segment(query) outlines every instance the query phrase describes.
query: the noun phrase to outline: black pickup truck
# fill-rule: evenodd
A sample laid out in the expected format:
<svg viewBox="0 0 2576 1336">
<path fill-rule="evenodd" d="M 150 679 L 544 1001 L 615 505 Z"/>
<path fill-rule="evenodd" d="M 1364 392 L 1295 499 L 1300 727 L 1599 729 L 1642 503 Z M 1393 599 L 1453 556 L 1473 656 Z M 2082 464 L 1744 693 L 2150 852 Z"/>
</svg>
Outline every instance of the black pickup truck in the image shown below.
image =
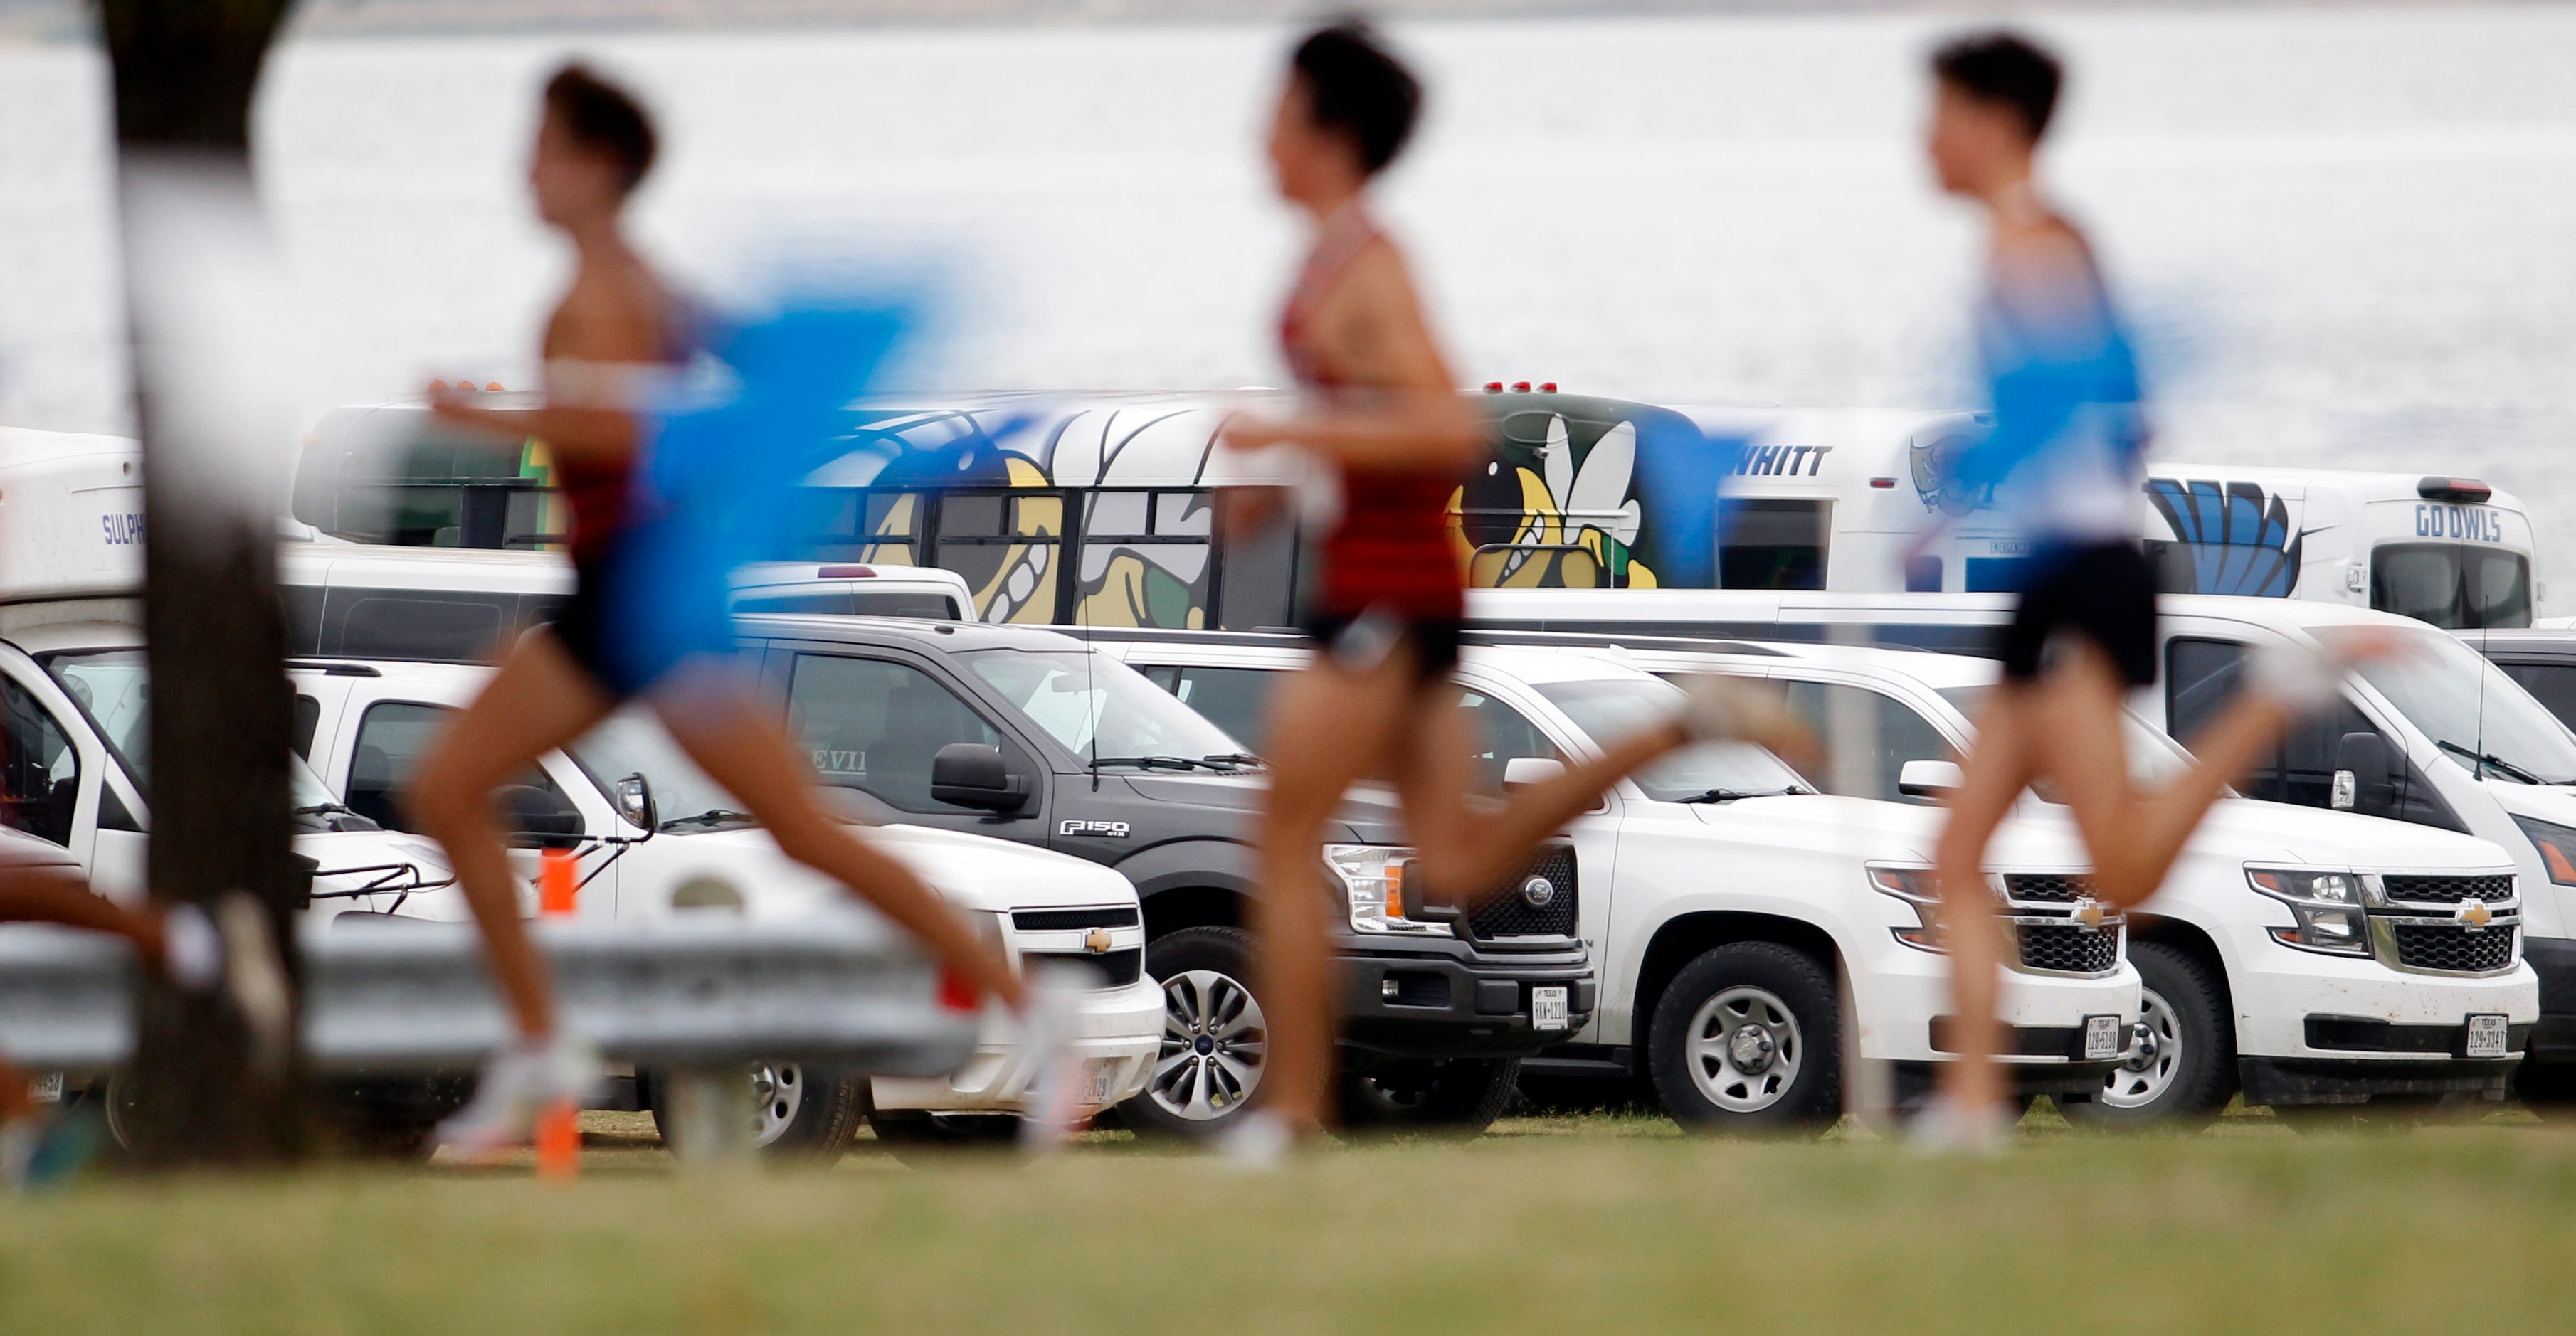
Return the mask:
<svg viewBox="0 0 2576 1336">
<path fill-rule="evenodd" d="M 774 615 L 741 617 L 737 629 L 769 688 L 787 704 L 791 728 L 849 817 L 932 825 L 1043 845 L 1119 869 L 1138 888 L 1148 935 L 1143 968 L 1166 988 L 1166 1035 L 1153 1082 L 1122 1110 L 1137 1129 L 1204 1134 L 1244 1107 L 1259 1083 L 1264 1047 L 1245 910 L 1253 888 L 1251 831 L 1265 787 L 1258 763 L 1237 741 L 1120 662 L 1056 631 L 968 623 Z M 1575 928 L 1578 887 L 1570 848 L 1543 849 L 1537 868 L 1561 888 L 1540 923 L 1513 897 L 1469 916 L 1430 910 L 1440 921 L 1388 926 L 1375 909 L 1386 850 L 1400 839 L 1392 805 L 1357 790 L 1339 814 L 1318 867 L 1317 893 L 1333 896 L 1344 1039 L 1340 1110 L 1351 1124 L 1411 1122 L 1481 1128 L 1513 1092 L 1520 1057 L 1581 1027 L 1596 1003 L 1595 975 Z"/>
</svg>

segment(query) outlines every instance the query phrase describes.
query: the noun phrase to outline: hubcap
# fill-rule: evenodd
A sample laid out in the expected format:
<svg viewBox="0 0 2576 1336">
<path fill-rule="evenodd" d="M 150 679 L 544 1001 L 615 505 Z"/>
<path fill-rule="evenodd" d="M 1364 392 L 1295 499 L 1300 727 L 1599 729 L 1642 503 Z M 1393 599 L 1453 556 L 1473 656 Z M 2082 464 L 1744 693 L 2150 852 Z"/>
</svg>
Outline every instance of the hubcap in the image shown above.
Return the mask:
<svg viewBox="0 0 2576 1336">
<path fill-rule="evenodd" d="M 751 1076 L 752 1092 L 756 1108 L 756 1145 L 766 1147 L 783 1135 L 796 1118 L 804 1096 L 805 1081 L 801 1066 L 794 1064 L 764 1064 L 755 1065 Z"/>
<path fill-rule="evenodd" d="M 1259 1082 L 1266 1059 L 1267 1028 L 1258 1001 L 1239 981 L 1216 971 L 1196 970 L 1177 974 L 1163 981 L 1166 1005 L 1164 1036 L 1146 1095 L 1165 1113 L 1190 1121 L 1206 1121 L 1228 1116 L 1250 1097 Z"/>
<path fill-rule="evenodd" d="M 1804 1056 L 1803 1034 L 1794 1015 L 1776 995 L 1750 985 L 1725 989 L 1704 1003 L 1694 1016 L 1685 1038 L 1685 1054 L 1691 1077 L 1701 1094 L 1729 1113 L 1755 1113 L 1777 1104 L 1796 1081 Z"/>
<path fill-rule="evenodd" d="M 2172 1088 L 2185 1048 L 2174 1011 L 2155 990 L 2142 989 L 2142 1016 L 2120 1065 L 2109 1074 L 2100 1098 L 2105 1105 L 2116 1108 L 2139 1108 L 2153 1103 Z"/>
</svg>

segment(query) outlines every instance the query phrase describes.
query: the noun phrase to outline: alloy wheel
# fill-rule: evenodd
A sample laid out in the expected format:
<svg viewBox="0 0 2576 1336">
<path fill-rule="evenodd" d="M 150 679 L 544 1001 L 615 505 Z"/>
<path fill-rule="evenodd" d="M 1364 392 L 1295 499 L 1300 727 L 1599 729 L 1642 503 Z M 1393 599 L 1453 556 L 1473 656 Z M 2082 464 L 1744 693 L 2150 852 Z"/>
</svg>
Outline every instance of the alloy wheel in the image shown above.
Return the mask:
<svg viewBox="0 0 2576 1336">
<path fill-rule="evenodd" d="M 1266 1059 L 1267 1032 L 1262 1010 L 1250 991 L 1234 978 L 1211 970 L 1189 970 L 1163 980 L 1166 1006 L 1164 1035 L 1147 1094 L 1164 1112 L 1190 1121 L 1209 1121 L 1230 1115 L 1251 1097 L 1259 1082 Z"/>
</svg>

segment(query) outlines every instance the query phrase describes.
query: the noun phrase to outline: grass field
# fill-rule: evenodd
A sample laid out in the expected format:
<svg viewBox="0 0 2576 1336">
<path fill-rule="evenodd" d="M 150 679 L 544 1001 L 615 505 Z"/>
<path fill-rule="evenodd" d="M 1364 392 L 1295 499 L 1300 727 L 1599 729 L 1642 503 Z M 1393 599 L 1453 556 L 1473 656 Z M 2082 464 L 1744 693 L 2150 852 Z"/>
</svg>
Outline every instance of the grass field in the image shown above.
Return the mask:
<svg viewBox="0 0 2576 1336">
<path fill-rule="evenodd" d="M 2303 1137 L 2250 1117 L 2195 1135 L 2112 1137 L 2037 1126 L 2012 1154 L 1992 1162 L 1923 1161 L 1871 1139 L 1751 1144 L 1685 1140 L 1661 1118 L 1512 1119 L 1474 1143 L 1378 1142 L 1328 1150 L 1274 1174 L 1245 1176 L 1203 1159 L 1109 1137 L 1034 1167 L 981 1153 L 906 1166 L 865 1140 L 832 1170 L 682 1174 L 627 1121 L 596 1115 L 583 1179 L 540 1184 L 518 1170 L 325 1171 L 264 1180 L 93 1180 L 57 1196 L 0 1201 L 0 1333 L 926 1332 L 1590 1332 L 1947 1331 L 2562 1332 L 2576 1326 L 2576 1129 L 2494 1119 L 2391 1136 Z"/>
</svg>

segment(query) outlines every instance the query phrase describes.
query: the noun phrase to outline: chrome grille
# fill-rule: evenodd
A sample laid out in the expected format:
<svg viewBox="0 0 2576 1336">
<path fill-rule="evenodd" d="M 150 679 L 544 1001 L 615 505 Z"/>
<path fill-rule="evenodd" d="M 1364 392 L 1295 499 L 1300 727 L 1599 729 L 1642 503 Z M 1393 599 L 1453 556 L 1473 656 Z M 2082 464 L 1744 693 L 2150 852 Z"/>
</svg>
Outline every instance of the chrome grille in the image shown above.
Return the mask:
<svg viewBox="0 0 2576 1336">
<path fill-rule="evenodd" d="M 2015 925 L 2020 962 L 2025 969 L 2068 974 L 2097 975 L 2114 971 L 2118 964 L 2119 932 L 2115 929 L 2090 929 L 2074 924 L 2059 925 L 2022 922 Z"/>
<path fill-rule="evenodd" d="M 2509 874 L 2485 876 L 2387 875 L 2381 879 L 2387 899 L 2412 903 L 2457 904 L 2473 899 L 2492 904 L 2512 901 L 2515 895 L 2515 878 Z"/>
<path fill-rule="evenodd" d="M 2472 974 L 2491 973 L 2509 968 L 2514 961 L 2515 929 L 2501 926 L 2473 932 L 2462 926 L 2445 924 L 2399 922 L 2384 924 L 2394 943 L 2397 962 L 2403 968 L 2433 972 Z"/>
<path fill-rule="evenodd" d="M 2071 903 L 2093 894 L 2091 878 L 2079 875 L 2031 874 L 2008 874 L 2003 877 L 2008 899 L 2026 902 Z"/>
<path fill-rule="evenodd" d="M 1578 929 L 1578 871 L 1575 853 L 1571 845 L 1557 844 L 1547 847 L 1493 891 L 1489 900 L 1467 919 L 1472 936 L 1478 939 L 1551 936 L 1572 937 Z M 1545 877 L 1554 893 L 1544 905 L 1531 905 L 1520 889 L 1533 877 Z"/>
</svg>

